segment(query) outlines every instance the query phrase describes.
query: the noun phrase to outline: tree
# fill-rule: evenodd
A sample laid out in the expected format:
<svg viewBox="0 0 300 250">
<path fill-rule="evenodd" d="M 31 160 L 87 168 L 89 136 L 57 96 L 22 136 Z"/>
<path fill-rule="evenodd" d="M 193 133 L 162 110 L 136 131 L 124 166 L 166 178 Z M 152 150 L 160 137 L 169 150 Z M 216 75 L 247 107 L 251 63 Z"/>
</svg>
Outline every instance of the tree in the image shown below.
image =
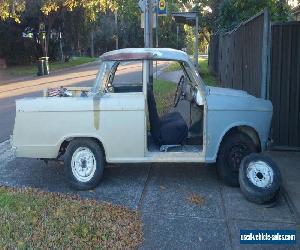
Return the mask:
<svg viewBox="0 0 300 250">
<path fill-rule="evenodd" d="M 4 21 L 10 18 L 12 18 L 15 22 L 20 23 L 20 15 L 25 9 L 25 0 L 0 0 L 0 20 Z"/>
<path fill-rule="evenodd" d="M 269 7 L 271 18 L 274 21 L 285 21 L 289 19 L 290 15 L 290 8 L 286 1 L 280 0 L 225 0 L 220 4 L 220 8 L 217 20 L 216 21 L 216 25 L 217 30 L 228 30 L 232 29 L 236 26 L 241 22 L 248 19 L 252 16 L 263 10 L 265 7 Z"/>
</svg>

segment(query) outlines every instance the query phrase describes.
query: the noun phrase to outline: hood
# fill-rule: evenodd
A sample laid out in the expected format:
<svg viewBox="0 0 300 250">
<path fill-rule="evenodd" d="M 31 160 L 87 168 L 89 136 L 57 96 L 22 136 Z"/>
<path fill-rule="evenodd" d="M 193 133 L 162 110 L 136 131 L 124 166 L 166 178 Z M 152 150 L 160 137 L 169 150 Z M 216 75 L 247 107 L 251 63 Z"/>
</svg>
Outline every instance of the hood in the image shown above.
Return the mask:
<svg viewBox="0 0 300 250">
<path fill-rule="evenodd" d="M 213 95 L 231 96 L 242 97 L 249 97 L 252 95 L 250 95 L 245 91 L 232 89 L 230 88 L 212 87 L 207 87 L 208 91 L 208 94 Z"/>
<path fill-rule="evenodd" d="M 270 101 L 259 98 L 249 94 L 245 91 L 240 90 L 236 90 L 228 88 L 211 87 L 207 87 L 207 98 L 206 98 L 209 110 L 232 110 L 239 111 L 243 110 L 252 111 L 272 111 L 272 105 Z"/>
</svg>

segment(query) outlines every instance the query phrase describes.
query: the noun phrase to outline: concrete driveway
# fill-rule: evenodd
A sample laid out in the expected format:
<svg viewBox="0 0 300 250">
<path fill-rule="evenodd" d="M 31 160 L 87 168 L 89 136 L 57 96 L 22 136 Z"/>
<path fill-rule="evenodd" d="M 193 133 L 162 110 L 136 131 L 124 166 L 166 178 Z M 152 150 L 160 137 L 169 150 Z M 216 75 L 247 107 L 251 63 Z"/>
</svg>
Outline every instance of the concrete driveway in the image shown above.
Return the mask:
<svg viewBox="0 0 300 250">
<path fill-rule="evenodd" d="M 199 164 L 151 164 L 109 165 L 105 170 L 103 179 L 97 190 L 76 192 L 69 188 L 63 175 L 63 165 L 57 162 L 49 162 L 47 166 L 43 161 L 28 159 L 14 159 L 6 145 L 0 146 L 0 185 L 4 185 L 16 187 L 32 187 L 50 191 L 77 194 L 83 197 L 109 202 L 141 211 L 144 227 L 144 242 L 141 249 L 242 249 L 239 240 L 239 229 L 297 229 L 297 219 L 292 207 L 288 203 L 285 196 L 281 195 L 278 204 L 274 207 L 270 207 L 253 204 L 245 200 L 238 188 L 232 188 L 224 186 L 217 177 L 215 166 L 206 166 Z M 289 247 L 293 250 L 300 247 L 299 242 L 298 245 Z M 195 197 L 199 199 L 195 201 L 190 197 Z M 277 249 L 279 245 L 275 245 L 272 249 Z M 253 249 L 252 245 L 244 247 Z M 280 249 L 288 249 L 285 245 Z M 260 245 L 253 247 L 260 249 Z"/>
</svg>

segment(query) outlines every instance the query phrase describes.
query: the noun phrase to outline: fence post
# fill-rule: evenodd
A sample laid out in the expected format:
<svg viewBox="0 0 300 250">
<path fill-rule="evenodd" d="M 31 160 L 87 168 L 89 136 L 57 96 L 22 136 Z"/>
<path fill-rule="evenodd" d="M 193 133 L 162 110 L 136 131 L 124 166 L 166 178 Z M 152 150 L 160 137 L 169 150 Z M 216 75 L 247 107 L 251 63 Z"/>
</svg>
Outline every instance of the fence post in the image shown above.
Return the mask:
<svg viewBox="0 0 300 250">
<path fill-rule="evenodd" d="M 264 23 L 263 28 L 262 55 L 262 69 L 261 88 L 261 98 L 266 99 L 267 97 L 268 76 L 269 60 L 269 49 L 270 51 L 269 44 L 269 34 L 270 24 L 269 13 L 268 8 L 265 8 L 264 11 Z"/>
</svg>

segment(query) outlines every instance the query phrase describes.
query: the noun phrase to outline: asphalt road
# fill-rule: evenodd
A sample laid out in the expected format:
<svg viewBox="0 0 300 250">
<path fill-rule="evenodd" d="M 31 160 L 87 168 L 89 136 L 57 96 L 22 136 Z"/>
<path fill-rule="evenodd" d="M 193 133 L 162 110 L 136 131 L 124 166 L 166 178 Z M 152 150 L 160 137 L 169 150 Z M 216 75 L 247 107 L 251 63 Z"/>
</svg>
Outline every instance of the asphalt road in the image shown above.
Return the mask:
<svg viewBox="0 0 300 250">
<path fill-rule="evenodd" d="M 65 86 L 93 86 L 100 62 L 96 62 L 91 64 L 72 68 L 57 72 L 52 73 L 48 76 L 40 77 L 29 77 L 22 79 L 18 78 L 14 81 L 12 80 L 8 83 L 1 83 L 1 76 L 0 79 L 0 142 L 8 140 L 13 131 L 13 128 L 15 116 L 15 100 L 17 99 L 42 96 L 42 92 L 45 88 Z M 122 67 L 116 80 L 118 82 L 131 82 L 135 83 L 140 82 L 141 76 L 140 72 L 141 68 L 140 66 L 133 63 L 128 64 L 123 66 Z M 157 71 L 159 72 L 166 64 L 166 62 L 161 62 L 158 66 Z"/>
</svg>

